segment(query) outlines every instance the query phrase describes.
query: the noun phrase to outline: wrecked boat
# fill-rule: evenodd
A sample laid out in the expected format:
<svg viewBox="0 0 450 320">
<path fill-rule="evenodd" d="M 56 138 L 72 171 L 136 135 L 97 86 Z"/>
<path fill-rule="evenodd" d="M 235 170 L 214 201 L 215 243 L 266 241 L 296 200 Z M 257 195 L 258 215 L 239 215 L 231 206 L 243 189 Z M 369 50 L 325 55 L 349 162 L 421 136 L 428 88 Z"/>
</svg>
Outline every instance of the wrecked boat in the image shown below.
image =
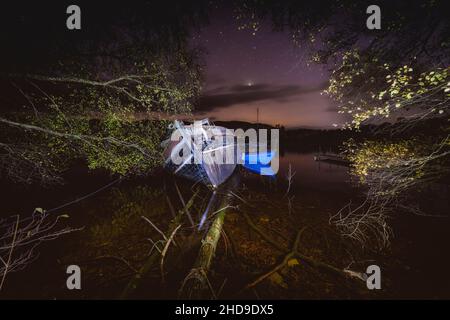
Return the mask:
<svg viewBox="0 0 450 320">
<path fill-rule="evenodd" d="M 164 155 L 165 159 L 165 168 L 175 174 L 189 179 L 197 183 L 198 182 L 211 186 L 215 188 L 225 182 L 232 174 L 239 163 L 250 171 L 258 174 L 269 175 L 276 175 L 271 168 L 270 163 L 276 154 L 276 151 L 261 151 L 257 152 L 258 146 L 253 145 L 251 149 L 248 142 L 245 146 L 240 146 L 233 131 L 224 127 L 214 125 L 207 119 L 185 125 L 182 121 L 176 120 L 170 126 L 170 137 L 161 144 L 165 147 Z M 254 150 L 253 152 L 245 150 Z"/>
</svg>

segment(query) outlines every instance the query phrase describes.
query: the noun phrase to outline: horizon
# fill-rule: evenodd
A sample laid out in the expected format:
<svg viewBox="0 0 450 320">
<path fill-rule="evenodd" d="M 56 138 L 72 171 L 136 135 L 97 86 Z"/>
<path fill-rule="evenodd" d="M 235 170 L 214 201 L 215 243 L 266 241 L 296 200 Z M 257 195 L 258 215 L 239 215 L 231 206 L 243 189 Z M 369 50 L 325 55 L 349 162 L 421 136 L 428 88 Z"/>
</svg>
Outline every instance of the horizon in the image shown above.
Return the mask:
<svg viewBox="0 0 450 320">
<path fill-rule="evenodd" d="M 307 48 L 299 48 L 293 45 L 288 31 L 274 31 L 271 21 L 263 19 L 256 30 L 241 28 L 238 21 L 234 17 L 228 5 L 221 4 L 211 11 L 210 23 L 191 36 L 191 45 L 205 48 L 205 81 L 199 100 L 195 105 L 194 115 L 219 120 L 233 120 L 254 121 L 256 117 L 256 110 L 259 109 L 259 122 L 265 122 L 272 125 L 280 124 L 287 128 L 305 127 L 320 128 L 332 128 L 334 124 L 340 126 L 345 122 L 346 117 L 337 113 L 335 103 L 321 92 L 327 87 L 329 74 L 328 67 L 309 62 L 309 52 Z"/>
</svg>

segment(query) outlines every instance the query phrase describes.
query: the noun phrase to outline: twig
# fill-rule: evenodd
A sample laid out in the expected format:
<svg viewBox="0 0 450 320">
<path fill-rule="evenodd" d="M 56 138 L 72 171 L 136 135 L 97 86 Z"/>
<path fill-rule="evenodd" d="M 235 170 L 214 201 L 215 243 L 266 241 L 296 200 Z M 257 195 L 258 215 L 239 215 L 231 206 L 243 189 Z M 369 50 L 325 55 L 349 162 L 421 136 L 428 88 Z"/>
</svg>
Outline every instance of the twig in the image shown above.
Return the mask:
<svg viewBox="0 0 450 320">
<path fill-rule="evenodd" d="M 16 240 L 17 233 L 19 224 L 19 215 L 17 215 L 16 222 L 14 230 L 12 242 L 9 253 L 8 258 L 5 264 L 5 268 L 3 274 L 2 279 L 0 283 L 0 290 L 2 289 L 6 276 L 8 272 L 8 269 L 10 265 L 12 256 L 12 252 L 13 252 Z"/>
<path fill-rule="evenodd" d="M 288 171 L 286 175 L 286 178 L 288 182 L 288 186 L 286 192 L 284 196 L 286 196 L 288 195 L 291 188 L 292 182 L 294 177 L 296 173 L 296 171 L 292 171 L 292 166 L 290 162 L 289 164 Z"/>
<path fill-rule="evenodd" d="M 165 232 L 163 232 L 152 222 L 151 221 L 151 220 L 144 216 L 141 216 L 141 218 L 148 222 L 158 233 L 160 233 L 166 242 L 168 241 L 168 239 L 164 233 Z"/>
<path fill-rule="evenodd" d="M 181 224 L 175 228 L 167 241 L 163 250 L 161 254 L 160 271 L 161 269 L 161 280 L 163 284 L 164 282 L 164 259 L 170 244 L 172 241 L 176 232 L 181 226 Z"/>
</svg>

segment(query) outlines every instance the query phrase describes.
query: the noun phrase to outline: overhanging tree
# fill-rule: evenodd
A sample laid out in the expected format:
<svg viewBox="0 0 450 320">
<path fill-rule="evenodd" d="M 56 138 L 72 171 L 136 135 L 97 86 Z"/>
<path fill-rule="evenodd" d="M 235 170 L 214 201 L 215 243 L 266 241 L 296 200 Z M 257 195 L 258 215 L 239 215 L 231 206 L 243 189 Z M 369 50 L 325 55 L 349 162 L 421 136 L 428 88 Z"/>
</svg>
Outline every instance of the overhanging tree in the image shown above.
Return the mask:
<svg viewBox="0 0 450 320">
<path fill-rule="evenodd" d="M 61 20 L 57 11 L 62 5 L 42 7 L 50 12 L 42 12 L 43 8 L 30 5 L 19 11 L 12 11 L 12 24 L 2 29 L 10 43 L 4 53 L 1 75 L 4 92 L 0 117 L 1 128 L 0 153 L 2 172 L 17 181 L 50 183 L 60 181 L 60 174 L 77 158 L 85 159 L 90 169 L 102 168 L 121 175 L 146 173 L 161 161 L 159 143 L 167 125 L 164 120 L 169 114 L 190 112 L 192 102 L 198 94 L 201 82 L 198 52 L 187 45 L 188 26 L 184 25 L 188 19 L 191 26 L 202 22 L 202 3 L 190 7 L 178 1 L 160 2 L 141 1 L 126 9 L 110 4 L 107 12 L 111 15 L 105 17 L 101 4 L 84 3 L 80 5 L 87 17 L 79 34 L 65 30 L 64 25 L 56 26 Z M 16 28 L 15 34 L 24 36 L 21 42 L 11 38 L 10 28 Z M 20 12 L 25 16 L 19 23 L 13 18 Z M 48 32 L 45 37 L 38 37 L 41 31 Z"/>
</svg>

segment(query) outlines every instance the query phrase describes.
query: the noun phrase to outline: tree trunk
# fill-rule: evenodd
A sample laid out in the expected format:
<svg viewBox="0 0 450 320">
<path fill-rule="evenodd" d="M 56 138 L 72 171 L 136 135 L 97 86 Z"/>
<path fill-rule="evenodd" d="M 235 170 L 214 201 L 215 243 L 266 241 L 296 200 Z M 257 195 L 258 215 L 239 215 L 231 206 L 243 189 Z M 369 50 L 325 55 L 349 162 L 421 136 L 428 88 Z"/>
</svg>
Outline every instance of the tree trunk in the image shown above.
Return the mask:
<svg viewBox="0 0 450 320">
<path fill-rule="evenodd" d="M 217 212 L 217 213 L 206 235 L 202 241 L 199 253 L 193 267 L 184 280 L 178 294 L 180 299 L 195 299 L 216 298 L 215 293 L 208 278 L 208 273 L 210 269 L 212 261 L 214 257 L 217 245 L 220 238 L 227 209 L 231 203 L 231 197 L 228 192 L 235 184 L 235 179 L 231 179 L 224 187 L 224 193 L 221 198 L 217 201 L 218 206 L 212 206 L 214 211 L 211 212 Z"/>
</svg>

